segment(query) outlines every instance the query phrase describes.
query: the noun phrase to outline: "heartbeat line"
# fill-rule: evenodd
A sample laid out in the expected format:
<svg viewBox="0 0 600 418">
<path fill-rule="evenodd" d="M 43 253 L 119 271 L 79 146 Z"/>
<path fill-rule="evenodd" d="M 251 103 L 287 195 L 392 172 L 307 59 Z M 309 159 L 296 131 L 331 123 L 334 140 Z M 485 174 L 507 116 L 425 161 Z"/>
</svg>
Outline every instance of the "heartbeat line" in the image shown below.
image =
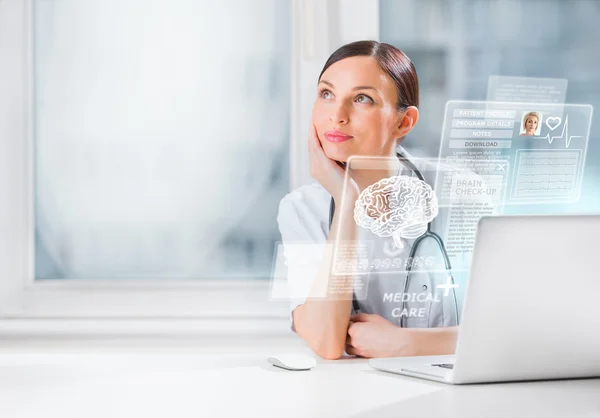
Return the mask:
<svg viewBox="0 0 600 418">
<path fill-rule="evenodd" d="M 548 132 L 546 136 L 542 137 L 538 137 L 538 138 L 547 139 L 550 145 L 554 140 L 555 139 L 560 139 L 564 137 L 565 139 L 565 147 L 568 149 L 573 138 L 583 138 L 583 136 L 569 136 L 568 133 L 568 114 L 563 125 L 562 131 L 560 136 L 550 136 L 550 132 Z"/>
</svg>

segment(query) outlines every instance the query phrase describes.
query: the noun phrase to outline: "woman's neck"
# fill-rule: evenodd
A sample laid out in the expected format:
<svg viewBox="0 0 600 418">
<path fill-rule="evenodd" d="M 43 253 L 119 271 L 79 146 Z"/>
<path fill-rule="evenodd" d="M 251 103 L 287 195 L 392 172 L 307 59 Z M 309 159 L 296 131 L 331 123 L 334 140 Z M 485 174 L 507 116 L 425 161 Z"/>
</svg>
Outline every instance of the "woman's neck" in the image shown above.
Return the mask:
<svg viewBox="0 0 600 418">
<path fill-rule="evenodd" d="M 397 175 L 397 170 L 373 170 L 369 169 L 365 170 L 354 170 L 350 169 L 350 175 L 357 184 L 361 192 L 370 186 L 379 181 L 385 178 L 388 178 Z"/>
<path fill-rule="evenodd" d="M 398 174 L 398 167 L 394 165 L 391 167 L 384 167 L 381 169 L 349 169 L 349 174 L 356 183 L 359 188 L 360 192 L 377 182 L 385 178 L 389 178 Z M 376 157 L 393 159 L 394 163 L 397 162 L 397 143 L 395 139 L 394 141 L 389 141 Z"/>
</svg>

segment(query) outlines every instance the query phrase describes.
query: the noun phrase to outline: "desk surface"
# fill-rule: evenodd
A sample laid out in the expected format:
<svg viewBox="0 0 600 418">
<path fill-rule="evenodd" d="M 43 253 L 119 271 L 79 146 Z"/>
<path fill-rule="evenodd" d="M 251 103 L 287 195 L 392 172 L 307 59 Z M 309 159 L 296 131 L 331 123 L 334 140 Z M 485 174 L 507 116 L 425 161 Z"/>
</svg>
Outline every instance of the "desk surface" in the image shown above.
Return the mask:
<svg viewBox="0 0 600 418">
<path fill-rule="evenodd" d="M 289 372 L 272 366 L 265 360 L 268 355 L 278 352 L 309 352 L 305 345 L 294 339 L 215 342 L 163 341 L 128 342 L 56 341 L 19 342 L 0 340 L 0 416 L 13 418 L 54 417 L 66 418 L 199 417 L 421 417 L 564 417 L 600 418 L 600 379 L 454 386 L 375 371 L 368 366 L 366 360 L 349 358 L 336 361 L 318 360 L 318 365 L 309 372 Z"/>
</svg>

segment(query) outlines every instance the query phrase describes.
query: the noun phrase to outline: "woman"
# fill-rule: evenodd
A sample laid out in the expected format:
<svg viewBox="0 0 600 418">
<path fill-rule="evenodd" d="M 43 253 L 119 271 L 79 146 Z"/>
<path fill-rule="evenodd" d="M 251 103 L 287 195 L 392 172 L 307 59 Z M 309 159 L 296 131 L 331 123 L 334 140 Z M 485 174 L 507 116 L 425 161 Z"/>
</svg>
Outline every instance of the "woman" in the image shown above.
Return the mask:
<svg viewBox="0 0 600 418">
<path fill-rule="evenodd" d="M 457 327 L 446 301 L 439 298 L 421 302 L 418 312 L 426 315 L 410 315 L 406 328 L 398 317 L 405 277 L 370 274 L 367 296 L 359 301 L 360 313 L 354 311 L 352 305 L 353 277 L 331 277 L 327 246 L 336 240 L 357 242 L 360 233 L 352 216 L 354 205 L 361 191 L 390 174 L 382 172 L 351 172 L 346 185 L 344 167 L 350 156 L 378 156 L 396 158 L 400 140 L 409 133 L 418 121 L 418 79 L 413 65 L 404 53 L 390 45 L 373 41 L 361 41 L 342 46 L 330 56 L 319 76 L 309 135 L 310 173 L 317 183 L 301 187 L 284 197 L 280 203 L 278 221 L 284 243 L 289 285 L 294 293 L 291 304 L 292 328 L 306 341 L 316 354 L 327 359 L 338 359 L 344 353 L 366 357 L 383 357 L 448 354 L 455 352 Z M 427 274 L 417 274 L 410 281 L 415 302 L 417 296 L 431 295 L 437 279 Z M 315 258 L 309 252 L 293 253 L 293 243 L 310 243 L 321 250 Z M 334 297 L 318 297 L 334 278 L 338 289 Z M 336 209 L 329 229 L 329 201 L 333 197 Z M 405 247 L 410 248 L 411 241 L 407 240 Z"/>
<path fill-rule="evenodd" d="M 537 112 L 530 112 L 525 115 L 523 122 L 523 129 L 525 132 L 520 136 L 535 136 L 535 133 L 538 127 L 540 117 Z"/>
</svg>

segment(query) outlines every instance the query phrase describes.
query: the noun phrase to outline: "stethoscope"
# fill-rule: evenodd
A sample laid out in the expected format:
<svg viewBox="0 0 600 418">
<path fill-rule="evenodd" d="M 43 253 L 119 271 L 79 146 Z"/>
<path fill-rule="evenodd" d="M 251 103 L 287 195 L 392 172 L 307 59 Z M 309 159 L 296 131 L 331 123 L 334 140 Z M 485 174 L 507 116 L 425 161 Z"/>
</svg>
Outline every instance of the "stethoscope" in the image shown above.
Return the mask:
<svg viewBox="0 0 600 418">
<path fill-rule="evenodd" d="M 451 272 L 451 263 L 442 239 L 439 235 L 431 230 L 432 220 L 427 224 L 427 230 L 419 237 L 415 241 L 409 253 L 409 260 L 414 260 L 419 245 L 427 238 L 431 238 L 436 241 L 444 259 L 445 267 L 450 282 L 454 285 L 454 278 Z M 424 176 L 410 160 L 397 151 L 397 158 L 414 172 L 418 179 L 425 182 Z M 410 274 L 414 263 L 409 263 L 406 267 L 407 278 L 405 282 L 403 293 L 406 294 L 410 283 Z M 333 196 L 330 203 L 329 220 L 329 228 L 331 228 L 335 211 L 335 204 Z M 452 287 L 453 299 L 454 300 L 456 324 L 459 325 L 458 307 L 455 287 Z M 359 312 L 359 305 L 355 294 L 353 291 L 353 300 L 352 302 L 355 312 Z M 406 327 L 406 316 L 401 316 L 401 326 Z M 403 297 L 401 311 L 404 312 L 406 303 Z"/>
</svg>

